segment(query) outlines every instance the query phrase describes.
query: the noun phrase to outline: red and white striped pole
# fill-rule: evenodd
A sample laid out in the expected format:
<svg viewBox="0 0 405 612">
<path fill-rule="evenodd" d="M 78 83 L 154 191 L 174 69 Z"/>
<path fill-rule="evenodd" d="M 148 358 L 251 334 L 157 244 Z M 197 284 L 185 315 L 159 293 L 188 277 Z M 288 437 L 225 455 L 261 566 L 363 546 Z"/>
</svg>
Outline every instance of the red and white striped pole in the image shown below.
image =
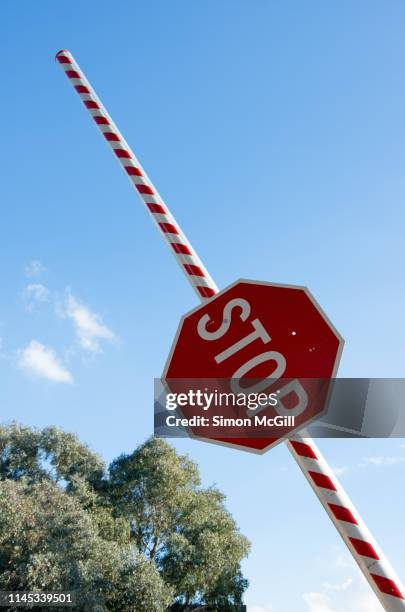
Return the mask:
<svg viewBox="0 0 405 612">
<path fill-rule="evenodd" d="M 286 444 L 341 536 L 385 610 L 391 612 L 405 611 L 405 590 L 396 574 L 364 523 L 330 467 L 312 440 L 300 433 L 292 436 Z M 97 125 L 152 217 L 190 283 L 201 300 L 210 299 L 218 290 L 216 285 L 138 161 L 72 56 L 66 49 L 57 53 L 56 58 Z"/>
<path fill-rule="evenodd" d="M 128 145 L 70 53 L 65 50 L 58 52 L 56 57 L 76 91 L 109 145 L 135 189 L 146 206 L 154 221 L 169 247 L 192 286 L 200 298 L 208 298 L 214 296 L 218 289 L 199 258 L 155 188 L 132 151 Z"/>
</svg>

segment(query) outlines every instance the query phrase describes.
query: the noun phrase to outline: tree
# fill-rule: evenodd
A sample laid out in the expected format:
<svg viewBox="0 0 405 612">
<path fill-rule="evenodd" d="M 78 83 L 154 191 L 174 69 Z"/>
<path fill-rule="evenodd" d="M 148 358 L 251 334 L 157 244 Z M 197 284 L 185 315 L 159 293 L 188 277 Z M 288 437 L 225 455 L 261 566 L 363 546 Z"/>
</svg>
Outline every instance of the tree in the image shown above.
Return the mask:
<svg viewBox="0 0 405 612">
<path fill-rule="evenodd" d="M 102 537 L 90 513 L 83 509 L 74 497 L 67 494 L 51 481 L 28 484 L 25 479 L 2 481 L 0 488 L 0 590 L 52 591 L 57 590 L 77 591 L 80 595 L 76 609 L 81 610 L 151 612 L 159 612 L 165 609 L 172 599 L 171 591 L 159 575 L 155 567 L 129 547 Z"/>
<path fill-rule="evenodd" d="M 222 610 L 231 605 L 241 603 L 242 595 L 247 586 L 247 581 L 243 579 L 240 569 L 241 559 L 249 552 L 249 544 L 246 538 L 240 534 L 233 519 L 224 506 L 224 495 L 215 488 L 202 489 L 197 466 L 185 456 L 178 455 L 173 448 L 160 439 L 150 439 L 132 454 L 119 457 L 110 467 L 110 494 L 117 515 L 126 517 L 131 522 L 131 535 L 138 548 L 146 557 L 154 560 L 166 582 L 174 588 L 177 602 L 187 605 L 192 603 L 209 604 L 214 607 L 220 605 Z"/>
<path fill-rule="evenodd" d="M 103 461 L 76 437 L 53 427 L 39 430 L 13 424 L 0 430 L 0 590 L 76 590 L 82 595 L 77 610 L 159 612 L 166 610 L 171 603 L 181 610 L 194 603 L 205 604 L 214 610 L 227 610 L 240 603 L 247 584 L 240 571 L 240 562 L 249 550 L 249 542 L 239 532 L 234 520 L 225 507 L 223 494 L 213 487 L 202 488 L 197 465 L 160 439 L 150 439 L 129 455 L 122 455 L 106 469 Z"/>
</svg>

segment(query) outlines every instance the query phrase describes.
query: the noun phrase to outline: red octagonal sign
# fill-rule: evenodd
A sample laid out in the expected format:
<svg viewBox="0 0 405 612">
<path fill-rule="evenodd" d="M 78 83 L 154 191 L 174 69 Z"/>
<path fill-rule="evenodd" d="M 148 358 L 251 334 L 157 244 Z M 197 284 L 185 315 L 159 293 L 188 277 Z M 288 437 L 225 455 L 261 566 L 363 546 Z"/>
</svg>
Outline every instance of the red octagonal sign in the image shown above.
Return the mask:
<svg viewBox="0 0 405 612">
<path fill-rule="evenodd" d="M 247 280 L 239 280 L 182 317 L 163 375 L 170 392 L 178 394 L 188 389 L 231 391 L 235 393 L 277 393 L 278 401 L 276 406 L 270 405 L 256 409 L 238 408 L 238 416 L 250 419 L 252 426 L 239 428 L 240 435 L 224 435 L 225 428 L 203 427 L 197 423 L 187 429 L 191 436 L 262 453 L 299 428 L 323 414 L 327 401 L 329 381 L 336 373 L 343 345 L 343 339 L 327 318 L 307 288 Z M 257 420 L 263 423 L 263 416 L 294 415 L 294 426 L 279 428 L 280 433 L 259 428 L 260 434 L 254 435 L 253 418 L 259 413 Z M 189 420 L 198 413 L 195 405 L 183 405 L 181 409 L 182 417 Z M 207 419 L 209 413 L 207 409 L 204 413 Z"/>
</svg>

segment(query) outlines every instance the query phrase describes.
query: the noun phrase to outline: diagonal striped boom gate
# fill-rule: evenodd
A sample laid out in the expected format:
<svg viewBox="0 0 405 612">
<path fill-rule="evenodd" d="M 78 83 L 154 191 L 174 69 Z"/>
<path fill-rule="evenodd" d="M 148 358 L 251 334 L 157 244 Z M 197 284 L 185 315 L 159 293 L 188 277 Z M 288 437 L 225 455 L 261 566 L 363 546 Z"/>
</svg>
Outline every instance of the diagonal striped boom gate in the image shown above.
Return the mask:
<svg viewBox="0 0 405 612">
<path fill-rule="evenodd" d="M 330 467 L 311 438 L 296 433 L 286 442 L 288 449 L 298 464 L 311 487 L 317 496 L 385 610 L 391 612 L 405 611 L 405 590 L 390 564 L 347 495 Z M 201 301 L 211 298 L 218 292 L 218 288 L 143 169 L 71 54 L 66 49 L 57 53 L 56 58 L 119 162 L 146 207 L 185 275 Z"/>
</svg>

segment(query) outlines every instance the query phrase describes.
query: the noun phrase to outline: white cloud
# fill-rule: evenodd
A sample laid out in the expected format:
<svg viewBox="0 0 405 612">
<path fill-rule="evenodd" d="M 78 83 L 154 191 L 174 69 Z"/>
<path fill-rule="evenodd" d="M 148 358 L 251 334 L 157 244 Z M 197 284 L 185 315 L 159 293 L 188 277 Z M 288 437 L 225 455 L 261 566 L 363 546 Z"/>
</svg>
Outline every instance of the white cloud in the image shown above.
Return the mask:
<svg viewBox="0 0 405 612">
<path fill-rule="evenodd" d="M 324 587 L 325 587 L 326 590 L 337 591 L 344 591 L 348 589 L 353 583 L 353 579 L 349 577 L 342 583 L 337 584 L 325 583 Z"/>
<path fill-rule="evenodd" d="M 355 580 L 351 580 L 341 584 L 341 588 L 331 587 L 331 585 L 324 585 L 323 591 L 306 593 L 302 596 L 306 606 L 307 612 L 346 612 L 349 610 L 352 612 L 382 612 L 382 607 L 375 595 L 365 583 L 361 579 Z M 329 594 L 332 589 L 333 593 Z"/>
<path fill-rule="evenodd" d="M 303 594 L 303 599 L 306 605 L 308 612 L 335 612 L 336 609 L 332 607 L 332 603 L 329 597 L 325 593 L 315 592 L 311 592 L 309 593 Z"/>
<path fill-rule="evenodd" d="M 353 610 L 356 612 L 382 612 L 383 610 L 382 606 L 378 601 L 374 593 L 370 591 L 365 591 L 359 592 L 353 596 L 352 603 L 353 601 Z"/>
<path fill-rule="evenodd" d="M 338 554 L 336 558 L 335 563 L 338 568 L 341 568 L 346 570 L 348 569 L 352 571 L 354 566 L 353 563 L 353 559 L 349 553 L 345 554 Z"/>
<path fill-rule="evenodd" d="M 21 368 L 31 372 L 37 376 L 42 377 L 56 382 L 67 383 L 72 383 L 73 379 L 71 374 L 61 363 L 52 349 L 33 339 L 21 353 L 17 365 Z"/>
<path fill-rule="evenodd" d="M 41 303 L 48 302 L 50 298 L 50 292 L 48 288 L 43 285 L 39 283 L 32 283 L 27 286 L 23 292 L 23 296 L 26 302 L 27 306 L 26 306 L 29 311 L 33 310 L 34 307 L 37 302 Z"/>
<path fill-rule="evenodd" d="M 348 612 L 382 612 L 382 607 L 374 594 L 364 579 L 360 571 L 355 565 L 349 554 L 343 556 L 339 554 L 335 561 L 336 568 L 342 568 L 348 577 L 342 578 L 341 582 L 333 584 L 328 583 L 324 583 L 319 590 L 306 593 L 302 595 L 303 600 L 306 606 L 305 608 L 307 612 Z M 328 564 L 333 568 L 333 562 Z"/>
<path fill-rule="evenodd" d="M 74 325 L 75 331 L 81 347 L 87 351 L 94 353 L 101 352 L 100 342 L 105 341 L 111 342 L 116 339 L 115 335 L 102 321 L 100 316 L 92 312 L 88 307 L 81 303 L 70 293 L 68 293 L 65 304 L 64 315 L 71 319 Z"/>
<path fill-rule="evenodd" d="M 264 607 L 262 606 L 258 606 L 254 605 L 252 606 L 248 606 L 249 610 L 249 612 L 274 612 L 274 608 L 268 605 Z"/>
<path fill-rule="evenodd" d="M 340 467 L 334 467 L 332 468 L 335 475 L 337 476 L 341 476 L 349 472 L 349 468 L 346 466 L 342 466 Z"/>
<path fill-rule="evenodd" d="M 405 462 L 405 456 L 373 456 L 365 459 L 366 463 L 377 466 L 391 466 L 399 464 Z"/>
<path fill-rule="evenodd" d="M 25 267 L 25 273 L 27 277 L 32 278 L 38 277 L 47 270 L 45 266 L 38 260 L 33 260 L 30 262 Z"/>
</svg>

